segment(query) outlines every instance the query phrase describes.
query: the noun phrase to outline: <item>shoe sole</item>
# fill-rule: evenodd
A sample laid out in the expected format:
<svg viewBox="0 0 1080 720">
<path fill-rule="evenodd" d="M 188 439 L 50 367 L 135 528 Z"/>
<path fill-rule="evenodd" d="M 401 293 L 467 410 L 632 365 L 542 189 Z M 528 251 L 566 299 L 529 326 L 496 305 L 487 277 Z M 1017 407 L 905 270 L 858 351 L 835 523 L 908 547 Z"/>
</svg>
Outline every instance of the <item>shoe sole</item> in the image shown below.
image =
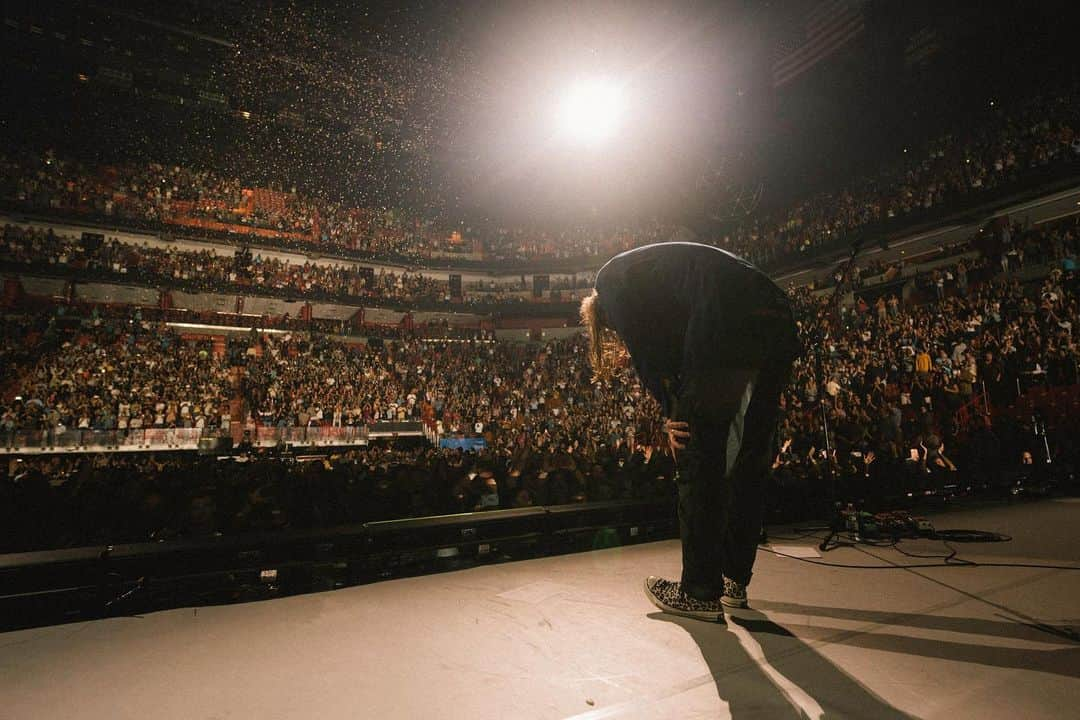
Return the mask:
<svg viewBox="0 0 1080 720">
<path fill-rule="evenodd" d="M 699 611 L 687 611 L 676 609 L 661 602 L 652 591 L 649 585 L 649 578 L 646 578 L 643 584 L 645 592 L 652 603 L 664 613 L 695 619 L 716 623 L 726 623 L 723 612 L 718 613 Z"/>
<path fill-rule="evenodd" d="M 748 609 L 748 601 L 744 599 L 735 599 L 722 596 L 720 600 L 721 604 L 727 607 L 739 609 Z"/>
</svg>

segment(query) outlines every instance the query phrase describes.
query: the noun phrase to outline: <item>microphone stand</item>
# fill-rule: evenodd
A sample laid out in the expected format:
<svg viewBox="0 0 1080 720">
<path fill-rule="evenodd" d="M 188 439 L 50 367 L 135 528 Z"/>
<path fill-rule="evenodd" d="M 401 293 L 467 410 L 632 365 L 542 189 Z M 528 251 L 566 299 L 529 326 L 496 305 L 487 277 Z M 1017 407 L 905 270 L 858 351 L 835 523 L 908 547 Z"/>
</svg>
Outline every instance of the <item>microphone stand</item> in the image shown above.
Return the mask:
<svg viewBox="0 0 1080 720">
<path fill-rule="evenodd" d="M 829 337 L 825 332 L 823 324 L 818 324 L 815 340 L 815 372 L 818 382 L 818 401 L 825 448 L 825 459 L 830 489 L 835 498 L 836 492 L 836 474 L 832 461 L 833 450 L 828 415 L 824 398 L 826 391 L 826 382 L 823 357 L 825 350 L 825 342 Z M 840 291 L 849 281 L 854 265 L 863 243 L 861 236 L 852 243 L 851 251 L 829 302 L 828 315 L 832 315 L 837 333 L 840 325 L 839 306 Z M 818 547 L 823 551 L 829 549 L 828 545 L 837 532 L 843 529 L 844 525 L 840 510 L 843 505 L 837 501 L 835 515 L 826 538 Z"/>
</svg>

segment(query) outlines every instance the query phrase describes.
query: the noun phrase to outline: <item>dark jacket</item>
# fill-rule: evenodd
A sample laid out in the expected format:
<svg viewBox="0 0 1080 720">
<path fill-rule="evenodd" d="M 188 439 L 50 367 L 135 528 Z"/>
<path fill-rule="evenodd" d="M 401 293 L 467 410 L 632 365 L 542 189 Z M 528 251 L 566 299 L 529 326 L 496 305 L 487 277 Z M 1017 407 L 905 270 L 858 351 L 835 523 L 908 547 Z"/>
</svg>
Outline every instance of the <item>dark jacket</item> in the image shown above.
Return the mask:
<svg viewBox="0 0 1080 720">
<path fill-rule="evenodd" d="M 794 358 L 799 349 L 788 296 L 765 275 L 744 259 L 715 247 L 689 242 L 670 242 L 643 246 L 617 255 L 601 268 L 594 283 L 605 322 L 623 339 L 642 384 L 661 402 L 665 415 L 670 417 L 675 400 L 689 386 L 707 387 L 709 376 L 726 367 L 760 367 L 770 358 Z"/>
</svg>

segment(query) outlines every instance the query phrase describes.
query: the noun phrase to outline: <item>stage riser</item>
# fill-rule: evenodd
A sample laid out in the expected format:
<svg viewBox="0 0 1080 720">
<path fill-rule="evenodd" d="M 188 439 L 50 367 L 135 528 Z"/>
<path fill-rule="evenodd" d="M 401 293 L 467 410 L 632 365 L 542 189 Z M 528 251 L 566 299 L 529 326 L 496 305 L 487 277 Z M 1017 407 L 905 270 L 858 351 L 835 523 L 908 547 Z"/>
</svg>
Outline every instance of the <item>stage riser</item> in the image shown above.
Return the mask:
<svg viewBox="0 0 1080 720">
<path fill-rule="evenodd" d="M 673 502 L 620 502 L 532 508 L 369 523 L 334 529 L 167 543 L 127 545 L 0 556 L 0 631 L 192 605 L 261 599 L 337 588 L 392 578 L 458 569 L 471 566 L 633 544 L 676 537 L 678 531 Z"/>
</svg>

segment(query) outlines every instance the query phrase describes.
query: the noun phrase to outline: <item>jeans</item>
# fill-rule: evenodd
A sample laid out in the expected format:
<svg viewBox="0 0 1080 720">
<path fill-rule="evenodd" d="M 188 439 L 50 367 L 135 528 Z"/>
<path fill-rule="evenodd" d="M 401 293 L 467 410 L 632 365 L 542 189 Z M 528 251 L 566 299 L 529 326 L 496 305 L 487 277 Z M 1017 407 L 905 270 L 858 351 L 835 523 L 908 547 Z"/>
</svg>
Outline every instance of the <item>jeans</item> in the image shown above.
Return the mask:
<svg viewBox="0 0 1080 720">
<path fill-rule="evenodd" d="M 671 419 L 685 421 L 689 424 L 690 437 L 684 449 L 676 451 L 679 520 L 683 562 L 682 587 L 686 594 L 700 600 L 714 600 L 722 594 L 724 576 L 747 585 L 750 581 L 764 514 L 764 489 L 775 451 L 775 432 L 779 409 L 779 396 L 790 376 L 792 353 L 782 344 L 773 352 L 763 343 L 760 352 L 734 354 L 741 362 L 726 368 L 724 359 L 718 359 L 718 366 L 705 377 L 684 384 Z M 745 362 L 748 357 L 754 360 L 752 367 Z"/>
</svg>

